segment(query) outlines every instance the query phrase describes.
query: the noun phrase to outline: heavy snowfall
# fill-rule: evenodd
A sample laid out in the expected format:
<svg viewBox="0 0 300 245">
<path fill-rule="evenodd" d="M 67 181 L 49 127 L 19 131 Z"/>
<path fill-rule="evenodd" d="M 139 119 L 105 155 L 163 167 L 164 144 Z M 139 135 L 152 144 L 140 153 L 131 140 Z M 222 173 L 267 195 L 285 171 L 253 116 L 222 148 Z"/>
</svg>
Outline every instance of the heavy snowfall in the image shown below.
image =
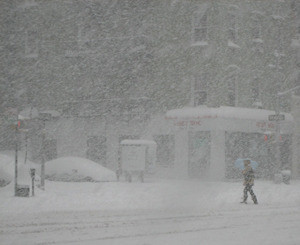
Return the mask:
<svg viewBox="0 0 300 245">
<path fill-rule="evenodd" d="M 300 245 L 300 2 L 296 0 L 152 0 L 0 0 L 0 245 L 94 244 L 109 245 L 146 245 L 185 244 L 232 245 L 249 244 Z"/>
</svg>

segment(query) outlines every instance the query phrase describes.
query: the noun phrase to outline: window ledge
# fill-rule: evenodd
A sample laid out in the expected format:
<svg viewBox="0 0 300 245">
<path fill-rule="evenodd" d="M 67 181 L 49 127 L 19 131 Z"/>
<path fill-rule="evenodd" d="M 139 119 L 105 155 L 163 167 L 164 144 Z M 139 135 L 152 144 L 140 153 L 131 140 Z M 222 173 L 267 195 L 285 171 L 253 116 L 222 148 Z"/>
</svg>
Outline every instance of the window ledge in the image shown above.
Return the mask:
<svg viewBox="0 0 300 245">
<path fill-rule="evenodd" d="M 274 20 L 281 21 L 285 20 L 285 17 L 278 15 L 271 15 L 271 16 Z"/>
<path fill-rule="evenodd" d="M 252 39 L 253 43 L 261 43 L 261 44 L 265 42 L 263 40 L 259 38 L 254 38 L 256 39 Z"/>
<path fill-rule="evenodd" d="M 203 41 L 199 42 L 193 42 L 191 46 L 208 46 L 209 45 L 207 41 Z"/>
<path fill-rule="evenodd" d="M 240 46 L 234 43 L 230 40 L 228 40 L 228 47 L 236 49 L 240 49 Z"/>
<path fill-rule="evenodd" d="M 24 55 L 26 59 L 27 58 L 38 58 L 38 54 L 34 53 L 30 54 L 26 54 Z"/>
</svg>

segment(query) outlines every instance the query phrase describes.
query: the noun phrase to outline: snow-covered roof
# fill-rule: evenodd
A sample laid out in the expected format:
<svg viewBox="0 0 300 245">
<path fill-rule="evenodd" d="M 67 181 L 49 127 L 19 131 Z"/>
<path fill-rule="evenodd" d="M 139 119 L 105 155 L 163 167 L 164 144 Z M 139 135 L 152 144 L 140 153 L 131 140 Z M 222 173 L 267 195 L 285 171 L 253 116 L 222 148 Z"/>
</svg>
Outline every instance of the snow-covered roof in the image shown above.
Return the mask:
<svg viewBox="0 0 300 245">
<path fill-rule="evenodd" d="M 132 140 L 128 139 L 126 140 L 122 140 L 120 144 L 125 145 L 156 145 L 156 142 L 155 141 L 147 140 Z"/>
<path fill-rule="evenodd" d="M 261 120 L 268 120 L 268 115 L 274 115 L 275 111 L 261 109 L 247 108 L 233 107 L 223 106 L 216 108 L 210 108 L 206 106 L 200 106 L 196 107 L 189 107 L 178 109 L 171 110 L 166 113 L 166 119 L 189 118 L 227 118 L 240 119 Z M 293 121 L 292 115 L 288 113 L 283 113 L 285 116 L 285 121 Z"/>
</svg>

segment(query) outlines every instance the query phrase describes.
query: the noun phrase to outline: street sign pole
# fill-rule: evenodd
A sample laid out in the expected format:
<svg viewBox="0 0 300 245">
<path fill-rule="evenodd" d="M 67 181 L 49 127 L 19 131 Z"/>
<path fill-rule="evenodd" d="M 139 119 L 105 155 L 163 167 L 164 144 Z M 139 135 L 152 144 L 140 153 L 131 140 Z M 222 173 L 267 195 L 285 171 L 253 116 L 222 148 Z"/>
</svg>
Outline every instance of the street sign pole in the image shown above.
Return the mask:
<svg viewBox="0 0 300 245">
<path fill-rule="evenodd" d="M 15 196 L 19 195 L 18 194 L 18 182 L 17 184 L 18 176 L 18 126 L 16 123 L 15 128 L 15 189 L 14 187 L 15 192 Z"/>
</svg>

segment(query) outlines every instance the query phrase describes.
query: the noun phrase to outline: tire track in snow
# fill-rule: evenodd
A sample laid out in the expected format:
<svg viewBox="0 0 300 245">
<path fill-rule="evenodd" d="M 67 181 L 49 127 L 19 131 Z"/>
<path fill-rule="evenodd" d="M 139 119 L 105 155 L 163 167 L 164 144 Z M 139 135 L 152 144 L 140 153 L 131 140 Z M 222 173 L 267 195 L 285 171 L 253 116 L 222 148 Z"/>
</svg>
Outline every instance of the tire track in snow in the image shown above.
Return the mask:
<svg viewBox="0 0 300 245">
<path fill-rule="evenodd" d="M 284 227 L 286 228 L 287 224 L 295 223 L 300 225 L 293 219 L 294 215 L 300 215 L 300 209 L 298 206 L 286 207 L 260 207 L 254 206 L 250 208 L 247 205 L 247 210 L 239 208 L 234 210 L 218 210 L 213 213 L 199 214 L 194 215 L 190 214 L 186 215 L 169 215 L 153 217 L 156 214 L 138 215 L 112 215 L 88 216 L 83 212 L 78 215 L 77 212 L 64 214 L 61 221 L 51 222 L 38 222 L 36 216 L 34 220 L 24 220 L 20 223 L 1 224 L 0 229 L 0 236 L 23 236 L 36 235 L 41 237 L 41 240 L 47 240 L 35 244 L 45 245 L 50 244 L 67 244 L 76 243 L 79 241 L 97 241 L 149 236 L 167 235 L 215 230 L 234 229 L 249 225 L 249 217 L 244 221 L 245 215 L 250 216 L 250 220 L 260 220 L 267 221 L 271 215 L 278 216 L 285 223 Z M 58 233 L 74 233 L 75 231 L 76 235 L 72 235 L 72 239 L 66 239 L 65 236 L 61 237 L 54 235 Z M 43 239 L 43 234 L 52 237 L 52 240 Z M 228 225 L 228 219 L 235 224 Z M 292 226 L 288 225 L 292 229 L 295 225 Z M 104 234 L 99 235 L 99 231 Z M 96 219 L 105 219 L 103 220 L 94 220 Z M 78 221 L 79 217 L 82 220 Z"/>
</svg>

